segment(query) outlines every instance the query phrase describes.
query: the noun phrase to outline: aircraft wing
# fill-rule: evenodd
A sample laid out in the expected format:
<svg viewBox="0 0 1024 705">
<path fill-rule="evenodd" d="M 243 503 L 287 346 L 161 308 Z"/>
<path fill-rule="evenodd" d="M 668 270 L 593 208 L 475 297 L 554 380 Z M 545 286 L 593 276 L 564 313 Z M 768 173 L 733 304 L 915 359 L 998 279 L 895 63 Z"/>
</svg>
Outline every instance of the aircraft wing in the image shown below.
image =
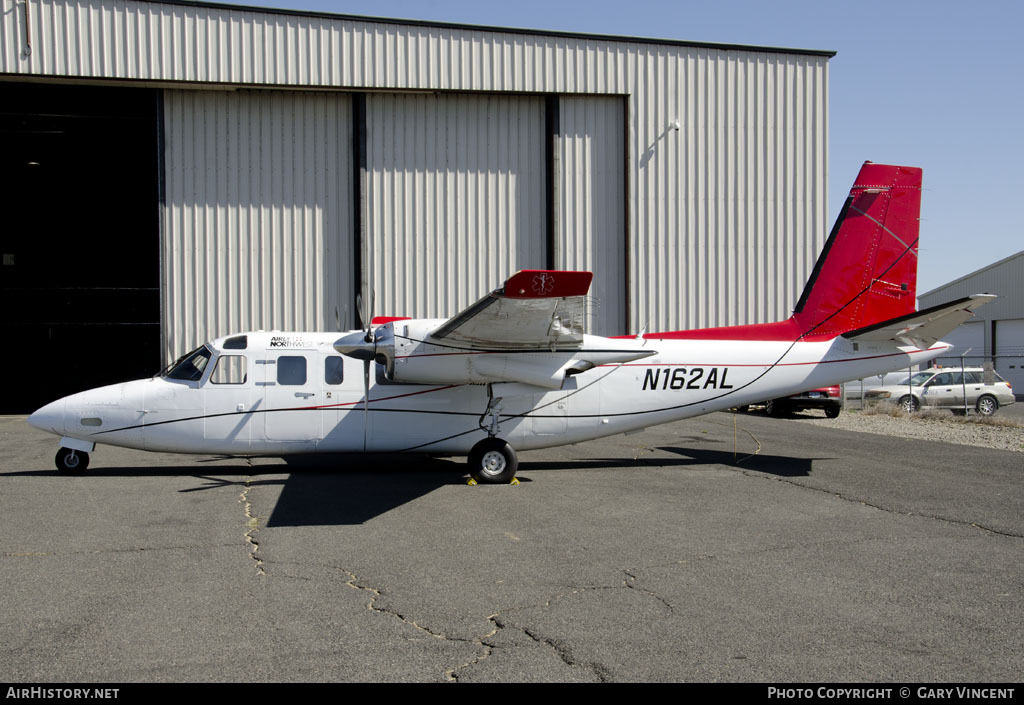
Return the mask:
<svg viewBox="0 0 1024 705">
<path fill-rule="evenodd" d="M 431 332 L 429 338 L 449 344 L 476 349 L 554 350 L 579 348 L 583 341 L 585 301 L 593 276 L 591 272 L 571 271 L 523 270 L 509 278 L 502 287 L 490 293 Z"/>
<path fill-rule="evenodd" d="M 964 322 L 974 316 L 974 310 L 998 297 L 990 294 L 977 294 L 901 317 L 896 318 L 843 334 L 843 337 L 856 342 L 880 342 L 893 340 L 925 349 L 931 346 Z"/>
</svg>

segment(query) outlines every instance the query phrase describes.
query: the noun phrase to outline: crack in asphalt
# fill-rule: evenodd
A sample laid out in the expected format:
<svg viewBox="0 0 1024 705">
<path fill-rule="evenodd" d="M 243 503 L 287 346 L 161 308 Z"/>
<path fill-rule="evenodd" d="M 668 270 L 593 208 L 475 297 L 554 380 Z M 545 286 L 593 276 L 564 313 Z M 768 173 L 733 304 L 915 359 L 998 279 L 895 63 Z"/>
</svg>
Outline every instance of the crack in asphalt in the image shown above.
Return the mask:
<svg viewBox="0 0 1024 705">
<path fill-rule="evenodd" d="M 501 626 L 496 622 L 497 614 L 489 615 L 488 620 L 495 626 L 490 632 L 477 639 L 470 639 L 447 635 L 424 626 L 400 611 L 379 606 L 375 603 L 383 594 L 380 589 L 361 584 L 357 575 L 346 569 L 338 569 L 350 577 L 345 584 L 350 588 L 369 593 L 371 597 L 366 607 L 372 612 L 393 617 L 434 639 L 453 643 L 475 645 L 482 652 L 469 662 L 448 668 L 444 672 L 445 680 L 449 682 L 458 682 L 458 672 L 462 670 L 476 665 L 488 658 L 493 652 L 495 647 L 486 641 L 494 636 Z"/>
<path fill-rule="evenodd" d="M 477 665 L 491 656 L 497 647 L 492 643 L 488 643 L 487 639 L 492 639 L 503 627 L 498 621 L 498 613 L 489 615 L 488 620 L 493 626 L 491 631 L 478 639 L 471 641 L 480 647 L 482 651 L 479 655 L 469 662 L 453 667 L 446 669 L 445 674 L 446 680 L 450 682 L 458 682 L 459 676 L 459 672 Z"/>
<path fill-rule="evenodd" d="M 266 576 L 264 562 L 259 554 L 259 542 L 254 535 L 259 531 L 259 516 L 252 516 L 252 504 L 249 500 L 248 495 L 253 486 L 252 484 L 252 477 L 251 475 L 246 478 L 244 488 L 238 500 L 243 506 L 247 530 L 244 535 L 247 546 L 248 544 L 250 557 L 255 561 L 256 571 L 257 575 Z"/>
<path fill-rule="evenodd" d="M 749 477 L 779 481 L 796 487 L 829 495 L 849 503 L 861 504 L 884 512 L 902 516 L 924 518 L 960 526 L 967 526 L 996 535 L 1013 538 L 1024 538 L 1024 534 L 1015 533 L 992 528 L 972 521 L 956 519 L 929 514 L 916 513 L 911 511 L 902 511 L 870 502 L 866 500 L 847 496 L 840 492 L 815 487 L 798 482 L 790 478 L 778 476 L 770 476 L 765 473 L 737 467 L 740 463 L 761 453 L 762 445 L 752 432 L 742 427 L 735 427 L 735 430 L 741 430 L 748 434 L 757 445 L 757 449 L 752 453 L 736 461 L 736 466 L 722 466 Z M 729 425 L 720 422 L 704 420 L 711 424 L 726 427 Z"/>
<path fill-rule="evenodd" d="M 613 682 L 612 674 L 606 667 L 597 662 L 580 662 L 575 659 L 570 645 L 560 640 L 543 637 L 524 627 L 518 627 L 524 634 L 539 644 L 544 644 L 550 647 L 563 662 L 570 667 L 584 667 L 593 671 L 599 682 L 604 683 Z"/>
<path fill-rule="evenodd" d="M 911 511 L 903 511 L 871 502 L 864 499 L 847 496 L 840 492 L 816 487 L 800 483 L 788 478 L 775 476 L 769 477 L 763 473 L 751 474 L 758 471 L 749 471 L 739 468 L 731 468 L 747 476 L 782 482 L 802 489 L 828 495 L 849 503 L 857 504 L 895 515 L 916 518 L 928 519 L 958 526 L 965 526 L 995 535 L 1012 538 L 1024 538 L 1022 534 L 995 529 L 975 522 L 930 514 L 918 513 Z"/>
<path fill-rule="evenodd" d="M 572 668 L 585 668 L 591 670 L 598 682 L 605 683 L 615 682 L 613 671 L 599 661 L 582 661 L 575 656 L 572 646 L 568 641 L 551 637 L 546 637 L 530 627 L 510 624 L 502 615 L 525 610 L 551 608 L 556 601 L 590 592 L 624 590 L 632 590 L 655 599 L 674 615 L 675 610 L 672 604 L 663 597 L 652 591 L 639 586 L 636 572 L 645 568 L 638 569 L 623 569 L 624 578 L 621 585 L 575 587 L 569 591 L 553 595 L 541 604 L 507 609 L 490 616 L 490 620 L 497 628 L 480 641 L 493 637 L 499 629 L 516 629 L 536 643 L 550 648 L 563 663 Z M 491 652 L 502 648 L 491 644 Z M 471 663 L 463 667 L 475 665 Z"/>
<path fill-rule="evenodd" d="M 627 577 L 623 582 L 625 587 L 629 589 L 635 590 L 651 597 L 657 600 L 662 604 L 674 615 L 675 611 L 673 605 L 661 596 L 654 592 L 640 587 L 636 583 L 638 577 L 628 569 L 624 569 L 623 572 Z"/>
</svg>

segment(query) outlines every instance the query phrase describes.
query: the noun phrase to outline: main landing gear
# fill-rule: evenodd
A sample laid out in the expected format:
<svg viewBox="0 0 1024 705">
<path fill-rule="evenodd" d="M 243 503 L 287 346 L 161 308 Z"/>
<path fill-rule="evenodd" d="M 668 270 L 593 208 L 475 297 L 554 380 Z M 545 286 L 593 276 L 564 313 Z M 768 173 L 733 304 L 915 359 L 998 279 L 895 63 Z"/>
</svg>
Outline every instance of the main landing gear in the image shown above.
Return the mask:
<svg viewBox="0 0 1024 705">
<path fill-rule="evenodd" d="M 55 457 L 55 463 L 58 471 L 64 474 L 78 474 L 83 472 L 87 469 L 89 462 L 89 453 L 64 447 L 60 447 Z"/>
<path fill-rule="evenodd" d="M 512 482 L 515 476 L 518 465 L 518 459 L 514 449 L 505 441 L 496 437 L 491 437 L 482 440 L 473 446 L 468 457 L 469 470 L 473 479 L 480 484 L 506 484 Z"/>
<path fill-rule="evenodd" d="M 494 396 L 494 387 L 488 383 L 488 404 L 479 421 L 480 428 L 487 432 L 488 436 L 474 445 L 468 457 L 469 471 L 474 482 L 482 484 L 519 484 L 514 480 L 518 464 L 518 460 L 515 450 L 504 440 L 498 437 L 500 430 L 501 397 Z"/>
</svg>

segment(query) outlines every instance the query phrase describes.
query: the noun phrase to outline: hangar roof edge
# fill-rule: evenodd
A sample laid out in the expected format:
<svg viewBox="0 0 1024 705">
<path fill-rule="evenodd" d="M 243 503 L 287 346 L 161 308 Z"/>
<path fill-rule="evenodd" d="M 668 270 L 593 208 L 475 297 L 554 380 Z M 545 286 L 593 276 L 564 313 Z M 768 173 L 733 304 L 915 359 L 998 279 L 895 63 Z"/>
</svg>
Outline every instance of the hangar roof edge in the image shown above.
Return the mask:
<svg viewBox="0 0 1024 705">
<path fill-rule="evenodd" d="M 948 288 L 966 281 L 981 274 L 999 267 L 1017 259 L 1024 257 L 1024 251 L 1020 251 L 982 267 L 974 271 L 959 277 L 926 292 L 918 295 L 918 299 L 922 299 L 939 293 Z"/>
<path fill-rule="evenodd" d="M 777 47 L 628 36 L 591 33 L 467 24 L 428 20 L 376 17 L 317 11 L 311 11 L 192 0 L 140 0 L 144 2 L 189 7 L 231 10 L 341 20 L 476 31 L 583 39 L 589 40 L 649 44 L 768 53 L 782 53 L 833 58 L 837 51 Z"/>
</svg>

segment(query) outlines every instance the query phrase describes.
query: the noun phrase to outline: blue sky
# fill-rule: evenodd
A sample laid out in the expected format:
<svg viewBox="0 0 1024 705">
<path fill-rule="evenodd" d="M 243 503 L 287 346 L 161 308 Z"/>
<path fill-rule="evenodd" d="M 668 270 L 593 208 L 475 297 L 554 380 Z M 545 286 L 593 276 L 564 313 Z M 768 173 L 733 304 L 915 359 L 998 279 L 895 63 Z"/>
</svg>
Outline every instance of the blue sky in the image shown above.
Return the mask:
<svg viewBox="0 0 1024 705">
<path fill-rule="evenodd" d="M 918 292 L 922 293 L 1024 249 L 1024 227 L 1016 210 L 1024 195 L 1024 56 L 1019 43 L 1024 20 L 1024 3 L 1017 0 L 981 0 L 971 3 L 936 0 L 861 0 L 857 2 L 818 0 L 629 1 L 523 0 L 496 2 L 485 0 L 349 0 L 235 0 L 242 4 L 382 17 L 418 19 L 498 26 L 838 51 L 830 63 L 830 143 L 829 206 L 833 220 L 860 165 L 864 160 L 922 166 L 926 188 L 923 201 Z"/>
</svg>

